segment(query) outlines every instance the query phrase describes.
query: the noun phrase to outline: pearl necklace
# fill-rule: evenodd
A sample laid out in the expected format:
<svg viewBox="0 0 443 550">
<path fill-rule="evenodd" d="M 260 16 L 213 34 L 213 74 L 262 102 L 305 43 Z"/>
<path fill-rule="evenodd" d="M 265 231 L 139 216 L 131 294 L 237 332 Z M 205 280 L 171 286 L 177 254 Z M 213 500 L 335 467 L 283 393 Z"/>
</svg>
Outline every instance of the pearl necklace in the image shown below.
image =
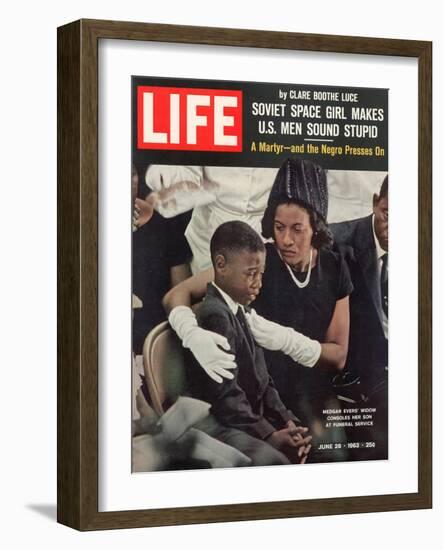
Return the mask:
<svg viewBox="0 0 443 550">
<path fill-rule="evenodd" d="M 280 253 L 281 252 L 277 250 L 280 257 L 288 270 L 289 273 L 293 281 L 297 286 L 299 288 L 304 288 L 309 284 L 310 280 L 312 265 L 313 253 L 313 249 L 311 246 L 310 253 L 310 257 L 307 275 L 305 281 L 301 282 L 296 278 L 294 273 L 292 269 L 283 259 Z"/>
</svg>

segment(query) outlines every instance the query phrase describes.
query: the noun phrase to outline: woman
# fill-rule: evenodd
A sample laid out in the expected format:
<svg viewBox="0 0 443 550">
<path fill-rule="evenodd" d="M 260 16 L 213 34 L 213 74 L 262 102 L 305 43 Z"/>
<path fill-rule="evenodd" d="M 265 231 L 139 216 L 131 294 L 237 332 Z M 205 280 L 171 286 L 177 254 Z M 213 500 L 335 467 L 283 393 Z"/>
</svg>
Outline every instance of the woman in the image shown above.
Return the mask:
<svg viewBox="0 0 443 550">
<path fill-rule="evenodd" d="M 349 297 L 352 287 L 348 270 L 343 260 L 331 251 L 332 237 L 326 223 L 328 201 L 326 175 L 321 167 L 306 161 L 288 159 L 279 171 L 271 191 L 262 223 L 263 237 L 273 239 L 273 244 L 267 244 L 267 261 L 260 294 L 255 302 L 255 310 L 266 318 L 293 329 L 321 343 L 320 359 L 312 370 L 295 363 L 290 357 L 279 352 L 266 351 L 267 365 L 285 404 L 297 412 L 303 422 L 307 423 L 318 440 L 325 440 L 324 410 L 337 409 L 338 405 L 330 383 L 331 375 L 343 369 L 346 361 L 349 332 Z M 334 433 L 328 428 L 333 440 L 343 436 L 341 429 Z M 317 451 L 320 456 L 328 454 Z"/>
<path fill-rule="evenodd" d="M 328 200 L 326 174 L 320 166 L 301 159 L 287 159 L 279 169 L 272 188 L 262 223 L 263 236 L 274 241 L 267 244 L 267 260 L 260 293 L 253 306 L 260 315 L 252 314 L 249 319 L 250 327 L 257 342 L 264 347 L 276 351 L 267 351 L 267 365 L 285 405 L 299 415 L 303 424 L 309 426 L 317 442 L 345 443 L 343 429 L 326 428 L 324 410 L 338 408 L 330 381 L 331 375 L 343 369 L 346 361 L 349 330 L 349 296 L 352 286 L 347 268 L 343 261 L 329 249 L 332 239 L 326 223 Z M 175 307 L 199 300 L 205 294 L 205 286 L 212 278 L 212 273 L 207 271 L 188 280 L 173 289 L 165 296 L 164 305 L 171 311 L 170 322 L 180 337 L 191 316 L 189 309 Z M 298 333 L 308 336 L 316 344 L 320 343 L 319 357 L 311 369 L 312 361 L 300 362 L 299 356 L 312 357 L 309 339 L 303 340 L 304 351 L 301 355 L 292 353 L 290 348 L 298 345 Z M 209 355 L 210 344 L 195 324 L 191 338 L 196 344 L 196 351 L 190 346 L 197 358 L 200 350 Z M 338 449 L 331 452 L 317 448 L 317 455 L 314 459 L 320 461 L 345 459 L 345 454 Z M 289 338 L 284 354 L 280 351 L 283 347 L 273 345 L 281 333 L 276 323 L 295 330 L 285 334 Z M 229 370 L 215 375 L 228 376 Z M 224 353 L 217 349 L 214 355 Z"/>
</svg>

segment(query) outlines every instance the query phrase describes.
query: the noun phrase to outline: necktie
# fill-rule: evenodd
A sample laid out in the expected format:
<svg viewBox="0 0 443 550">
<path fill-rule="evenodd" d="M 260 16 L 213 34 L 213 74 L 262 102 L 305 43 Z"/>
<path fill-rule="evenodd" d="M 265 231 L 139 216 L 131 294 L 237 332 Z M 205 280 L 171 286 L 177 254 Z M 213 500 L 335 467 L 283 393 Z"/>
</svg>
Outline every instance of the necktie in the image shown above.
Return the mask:
<svg viewBox="0 0 443 550">
<path fill-rule="evenodd" d="M 388 317 L 388 253 L 385 253 L 381 258 L 382 262 L 382 266 L 380 280 L 381 297 L 381 301 L 382 309 Z"/>
<path fill-rule="evenodd" d="M 252 350 L 253 348 L 253 340 L 245 315 L 244 315 L 242 307 L 239 306 L 237 311 L 236 316 L 242 328 L 246 338 L 248 342 L 251 347 Z"/>
</svg>

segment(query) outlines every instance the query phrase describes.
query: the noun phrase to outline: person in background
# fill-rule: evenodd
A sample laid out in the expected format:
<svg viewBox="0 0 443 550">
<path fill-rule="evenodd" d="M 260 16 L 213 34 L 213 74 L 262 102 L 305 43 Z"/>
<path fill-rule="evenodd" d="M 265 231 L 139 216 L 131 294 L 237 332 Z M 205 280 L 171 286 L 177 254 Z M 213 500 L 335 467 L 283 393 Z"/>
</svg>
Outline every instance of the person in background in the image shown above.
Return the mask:
<svg viewBox="0 0 443 550">
<path fill-rule="evenodd" d="M 388 400 L 388 252 L 389 248 L 388 215 L 389 208 L 388 191 L 388 176 L 386 175 L 382 183 L 379 194 L 373 195 L 373 212 L 365 217 L 331 225 L 336 247 L 344 257 L 349 267 L 354 288 L 350 301 L 350 329 L 349 351 L 344 375 L 336 377 L 337 392 L 346 393 L 350 391 L 368 406 L 374 406 L 376 410 L 375 428 L 371 431 L 371 438 L 377 445 L 369 454 L 387 459 Z"/>
<path fill-rule="evenodd" d="M 259 232 L 261 220 L 277 169 L 273 168 L 238 167 L 184 166 L 151 165 L 146 172 L 146 186 L 156 192 L 175 191 L 184 212 L 193 206 L 192 216 L 185 233 L 192 252 L 191 270 L 195 274 L 211 268 L 209 241 L 216 228 L 222 223 L 231 220 L 242 220 Z M 186 193 L 180 193 L 184 184 L 186 188 Z M 180 212 L 180 203 L 175 205 Z M 164 215 L 169 215 L 166 208 Z M 194 205 L 189 205 L 194 199 Z"/>
<path fill-rule="evenodd" d="M 133 327 L 133 348 L 136 354 L 141 354 L 145 338 L 152 328 L 167 319 L 161 301 L 163 296 L 169 289 L 190 276 L 189 264 L 192 254 L 183 233 L 177 225 L 178 219 L 165 219 L 155 211 L 148 195 L 139 199 L 139 178 L 137 168 L 132 166 L 132 195 L 135 208 L 135 215 L 137 223 L 132 234 L 132 243 L 133 267 L 132 276 L 133 292 L 141 301 L 142 307 L 134 310 Z M 137 219 L 137 213 L 142 212 L 144 217 Z"/>
</svg>

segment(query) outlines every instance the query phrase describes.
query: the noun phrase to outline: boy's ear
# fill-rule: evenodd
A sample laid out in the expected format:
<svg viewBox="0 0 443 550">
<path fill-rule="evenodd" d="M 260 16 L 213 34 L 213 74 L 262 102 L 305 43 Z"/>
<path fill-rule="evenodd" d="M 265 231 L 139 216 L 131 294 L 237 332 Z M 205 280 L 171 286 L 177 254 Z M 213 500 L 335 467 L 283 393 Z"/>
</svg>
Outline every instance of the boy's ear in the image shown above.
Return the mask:
<svg viewBox="0 0 443 550">
<path fill-rule="evenodd" d="M 225 256 L 222 254 L 217 254 L 215 258 L 214 263 L 215 269 L 219 271 L 223 271 L 226 266 L 227 262 Z"/>
<path fill-rule="evenodd" d="M 374 210 L 377 206 L 380 199 L 379 200 L 379 195 L 378 195 L 375 193 L 374 192 L 373 199 L 373 208 Z"/>
</svg>

